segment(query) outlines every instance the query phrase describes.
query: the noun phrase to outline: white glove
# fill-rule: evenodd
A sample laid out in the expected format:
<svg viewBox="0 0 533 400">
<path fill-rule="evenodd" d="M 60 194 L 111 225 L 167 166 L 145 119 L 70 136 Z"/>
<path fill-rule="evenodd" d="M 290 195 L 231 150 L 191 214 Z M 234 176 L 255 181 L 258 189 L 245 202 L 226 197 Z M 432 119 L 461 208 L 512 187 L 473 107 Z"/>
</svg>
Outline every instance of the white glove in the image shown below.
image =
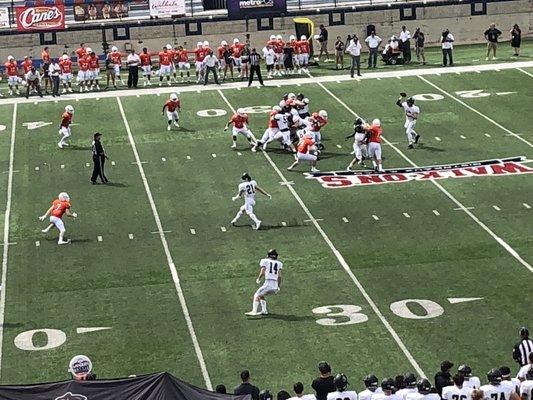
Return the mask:
<svg viewBox="0 0 533 400">
<path fill-rule="evenodd" d="M 73 212 L 75 213 L 72 213 L 72 217 L 75 218 L 77 218 L 77 213 Z"/>
<path fill-rule="evenodd" d="M 232 196 L 232 201 L 237 201 L 235 200 L 239 199 L 239 196 L 234 196 L 233 198 Z"/>
<path fill-rule="evenodd" d="M 42 221 L 44 221 L 46 219 L 46 215 L 42 215 L 44 216 L 39 216 L 39 220 Z"/>
<path fill-rule="evenodd" d="M 257 278 L 256 281 L 257 284 L 260 284 L 261 282 L 260 278 Z"/>
</svg>

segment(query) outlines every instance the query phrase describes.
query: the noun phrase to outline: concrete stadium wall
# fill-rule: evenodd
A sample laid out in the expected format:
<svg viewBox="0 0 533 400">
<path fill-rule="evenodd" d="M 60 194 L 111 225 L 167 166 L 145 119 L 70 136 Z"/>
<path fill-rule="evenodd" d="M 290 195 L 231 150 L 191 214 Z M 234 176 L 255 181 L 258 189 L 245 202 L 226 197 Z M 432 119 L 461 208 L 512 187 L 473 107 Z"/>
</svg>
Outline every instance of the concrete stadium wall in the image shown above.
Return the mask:
<svg viewBox="0 0 533 400">
<path fill-rule="evenodd" d="M 459 4 L 439 7 L 429 6 L 416 8 L 416 20 L 400 21 L 400 10 L 396 9 L 373 11 L 350 12 L 345 14 L 345 24 L 328 27 L 330 36 L 329 47 L 333 46 L 334 38 L 338 35 L 344 39 L 349 34 L 355 33 L 360 37 L 365 37 L 367 24 L 374 24 L 378 35 L 385 39 L 399 32 L 402 25 L 406 25 L 412 32 L 418 25 L 426 34 L 427 46 L 439 45 L 440 32 L 448 27 L 455 36 L 456 44 L 477 43 L 484 41 L 483 32 L 492 21 L 504 32 L 504 41 L 509 38 L 508 32 L 514 23 L 519 23 L 524 36 L 531 34 L 533 27 L 533 0 L 517 0 L 512 1 L 487 3 L 487 15 L 471 16 L 471 4 Z M 194 47 L 198 40 L 206 40 L 217 45 L 224 39 L 230 42 L 235 36 L 243 41 L 246 33 L 250 34 L 252 45 L 262 46 L 272 33 L 281 33 L 285 38 L 294 33 L 293 17 L 275 18 L 272 31 L 258 31 L 255 19 L 249 21 L 248 26 L 245 21 L 202 22 L 202 35 L 186 36 L 184 24 L 164 26 L 130 27 L 130 41 L 112 42 L 112 29 L 106 29 L 107 41 L 125 51 L 132 47 L 139 49 L 145 46 L 152 50 L 158 50 L 165 44 L 183 44 L 189 49 Z M 38 34 L 14 34 L 7 36 L 0 36 L 0 60 L 4 60 L 9 54 L 21 59 L 25 54 L 39 58 L 41 49 Z M 96 51 L 101 52 L 102 34 L 101 30 L 57 32 L 58 45 L 50 46 L 53 57 L 61 54 L 67 45 L 69 52 L 75 51 L 80 42 L 84 42 Z M 317 26 L 322 23 L 327 27 L 329 23 L 328 14 L 308 16 Z"/>
</svg>

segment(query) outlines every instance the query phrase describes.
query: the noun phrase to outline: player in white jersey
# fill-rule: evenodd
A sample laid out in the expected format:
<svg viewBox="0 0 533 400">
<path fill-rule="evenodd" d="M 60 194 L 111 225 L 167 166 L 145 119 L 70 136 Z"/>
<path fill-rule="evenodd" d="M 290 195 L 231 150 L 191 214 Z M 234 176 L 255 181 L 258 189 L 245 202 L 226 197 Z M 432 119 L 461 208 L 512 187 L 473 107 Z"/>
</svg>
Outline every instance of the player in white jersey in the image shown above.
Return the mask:
<svg viewBox="0 0 533 400">
<path fill-rule="evenodd" d="M 382 392 L 380 393 L 375 392 L 372 396 L 370 400 L 400 400 L 400 398 L 393 393 L 395 385 L 394 379 L 390 378 L 386 378 L 382 380 L 381 385 Z"/>
<path fill-rule="evenodd" d="M 401 398 L 403 400 L 405 399 L 408 394 L 413 393 L 418 393 L 416 376 L 412 373 L 406 373 L 403 378 L 404 378 L 404 383 L 405 387 L 403 389 L 397 390 L 395 394 Z"/>
<path fill-rule="evenodd" d="M 283 263 L 277 259 L 279 255 L 275 249 L 270 249 L 267 254 L 267 258 L 261 259 L 260 264 L 260 270 L 259 275 L 256 280 L 256 284 L 261 284 L 261 278 L 264 277 L 264 281 L 261 287 L 255 292 L 253 300 L 252 311 L 244 313 L 249 316 L 266 315 L 268 314 L 265 296 L 272 294 L 276 294 L 280 291 L 281 281 L 281 272 L 283 267 Z M 260 306 L 262 310 L 258 310 Z"/>
<path fill-rule="evenodd" d="M 452 377 L 454 384 L 453 386 L 447 386 L 443 387 L 442 394 L 441 396 L 443 400 L 470 400 L 473 389 L 468 387 L 464 387 L 465 378 L 462 374 L 458 373 Z"/>
<path fill-rule="evenodd" d="M 472 375 L 472 370 L 469 365 L 464 364 L 459 366 L 458 370 L 458 374 L 463 375 L 464 379 L 463 387 L 474 389 L 479 389 L 481 385 L 480 380 L 478 377 Z"/>
<path fill-rule="evenodd" d="M 363 381 L 365 385 L 366 389 L 359 393 L 358 395 L 358 399 L 361 400 L 371 400 L 372 395 L 375 394 L 382 393 L 382 389 L 381 388 L 378 384 L 378 379 L 375 375 L 371 374 L 370 374 L 365 377 Z"/>
<path fill-rule="evenodd" d="M 518 400 L 520 399 L 518 395 L 512 386 L 505 385 L 501 385 L 502 378 L 499 369 L 493 368 L 487 374 L 487 378 L 489 383 L 480 387 L 480 389 L 484 394 L 484 398 L 487 400 Z"/>
<path fill-rule="evenodd" d="M 406 120 L 404 126 L 406 133 L 408 141 L 408 149 L 413 149 L 414 148 L 413 144 L 417 144 L 420 138 L 420 136 L 414 129 L 420 113 L 420 110 L 418 106 L 414 105 L 415 102 L 413 98 L 411 97 L 404 101 L 406 94 L 401 92 L 401 97 L 397 100 L 396 104 L 405 110 Z"/>
<path fill-rule="evenodd" d="M 410 393 L 406 395 L 406 400 L 441 400 L 441 397 L 436 393 L 431 393 L 432 389 L 431 383 L 425 378 L 419 381 L 417 385 L 418 393 Z"/>
<path fill-rule="evenodd" d="M 256 181 L 252 179 L 248 173 L 244 173 L 241 178 L 244 181 L 238 185 L 238 194 L 231 199 L 235 201 L 243 196 L 245 201 L 243 206 L 241 206 L 238 212 L 235 217 L 230 223 L 235 226 L 235 224 L 244 212 L 250 217 L 255 224 L 253 229 L 258 230 L 261 224 L 261 222 L 256 216 L 253 211 L 253 207 L 255 206 L 255 195 L 256 191 L 258 191 L 271 199 L 273 197 L 257 185 Z"/>
<path fill-rule="evenodd" d="M 367 139 L 368 139 L 366 130 L 365 129 L 367 125 L 365 121 L 361 118 L 357 118 L 357 119 L 354 123 L 353 129 L 353 133 L 345 138 L 347 140 L 353 137 L 354 139 L 353 149 L 354 159 L 350 163 L 347 168 L 348 172 L 356 163 L 365 168 L 364 159 L 368 158 Z"/>
<path fill-rule="evenodd" d="M 533 368 L 532 368 L 527 372 L 526 376 L 526 380 L 522 382 L 521 381 L 520 390 L 520 396 L 522 400 L 533 400 Z"/>
<path fill-rule="evenodd" d="M 513 387 L 516 393 L 520 393 L 520 387 L 521 383 L 519 379 L 511 377 L 511 372 L 510 368 L 506 366 L 503 366 L 499 368 L 502 375 L 502 380 L 501 384 L 504 385 L 508 385 Z"/>
<path fill-rule="evenodd" d="M 293 385 L 293 388 L 295 395 L 287 400 L 316 400 L 316 396 L 313 394 L 304 394 L 304 387 L 302 382 L 298 382 Z"/>
<path fill-rule="evenodd" d="M 347 377 L 344 374 L 340 373 L 335 376 L 333 381 L 334 385 L 337 390 L 333 392 L 327 394 L 327 400 L 358 400 L 358 394 L 354 391 L 350 391 L 346 390 L 348 385 Z"/>
</svg>

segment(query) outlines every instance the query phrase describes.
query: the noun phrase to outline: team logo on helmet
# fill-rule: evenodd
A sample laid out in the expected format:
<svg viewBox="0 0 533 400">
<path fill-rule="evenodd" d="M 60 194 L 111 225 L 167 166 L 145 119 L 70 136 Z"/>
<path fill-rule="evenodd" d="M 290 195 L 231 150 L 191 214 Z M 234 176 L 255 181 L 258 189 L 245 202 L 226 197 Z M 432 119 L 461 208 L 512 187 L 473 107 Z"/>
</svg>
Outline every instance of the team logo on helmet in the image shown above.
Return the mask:
<svg viewBox="0 0 533 400">
<path fill-rule="evenodd" d="M 63 395 L 55 398 L 54 400 L 87 400 L 87 397 L 83 395 L 79 394 L 74 394 L 70 392 L 68 392 Z"/>
</svg>

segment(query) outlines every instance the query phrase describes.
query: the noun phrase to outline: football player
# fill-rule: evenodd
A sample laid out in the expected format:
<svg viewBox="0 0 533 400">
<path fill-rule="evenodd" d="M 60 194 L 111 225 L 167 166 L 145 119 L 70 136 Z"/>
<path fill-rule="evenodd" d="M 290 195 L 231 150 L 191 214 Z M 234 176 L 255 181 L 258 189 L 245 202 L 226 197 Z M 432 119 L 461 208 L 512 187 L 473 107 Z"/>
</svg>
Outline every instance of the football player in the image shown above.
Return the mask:
<svg viewBox="0 0 533 400">
<path fill-rule="evenodd" d="M 477 376 L 472 376 L 472 370 L 469 365 L 464 364 L 459 366 L 458 370 L 458 374 L 464 376 L 464 381 L 463 386 L 468 388 L 475 389 L 479 389 L 481 385 L 480 380 Z"/>
<path fill-rule="evenodd" d="M 165 45 L 160 53 L 158 54 L 159 58 L 159 86 L 162 86 L 163 78 L 166 77 L 168 87 L 171 85 L 170 78 L 172 67 L 172 61 L 173 55 L 168 49 Z"/>
<path fill-rule="evenodd" d="M 230 124 L 233 124 L 232 133 L 232 144 L 231 148 L 237 148 L 237 138 L 238 134 L 244 135 L 246 137 L 253 149 L 256 143 L 254 139 L 251 131 L 248 126 L 248 116 L 243 108 L 239 108 L 235 114 L 231 118 L 227 123 L 223 131 L 227 131 Z"/>
<path fill-rule="evenodd" d="M 336 400 L 340 399 L 345 400 L 358 400 L 358 394 L 354 391 L 350 391 L 346 390 L 348 385 L 348 381 L 346 376 L 342 373 L 338 373 L 333 380 L 334 385 L 337 390 L 333 392 L 327 394 L 327 400 Z"/>
<path fill-rule="evenodd" d="M 152 73 L 152 62 L 151 58 L 152 54 L 148 52 L 148 48 L 144 47 L 139 55 L 141 62 L 141 66 L 143 73 L 144 80 L 143 85 L 144 86 L 149 86 L 151 85 L 151 81 L 150 81 Z"/>
<path fill-rule="evenodd" d="M 99 60 L 94 51 L 91 51 L 91 52 L 88 58 L 89 64 L 90 89 L 92 91 L 94 87 L 96 90 L 100 90 L 99 84 L 100 74 Z"/>
<path fill-rule="evenodd" d="M 271 199 L 271 195 L 257 185 L 256 181 L 252 179 L 248 173 L 244 173 L 241 177 L 243 182 L 238 185 L 238 192 L 236 196 L 232 197 L 232 200 L 235 201 L 242 197 L 244 197 L 245 202 L 240 208 L 233 220 L 230 222 L 234 227 L 237 221 L 241 217 L 244 212 L 250 217 L 255 224 L 253 229 L 258 230 L 261 224 L 261 222 L 256 216 L 253 211 L 253 207 L 255 206 L 255 195 L 257 191 Z"/>
<path fill-rule="evenodd" d="M 239 74 L 237 78 L 241 78 L 242 76 L 242 54 L 245 47 L 245 44 L 240 43 L 240 41 L 238 38 L 234 38 L 233 43 L 233 44 L 230 48 L 232 53 L 233 63 L 234 66 L 236 67 Z"/>
<path fill-rule="evenodd" d="M 521 383 L 520 388 L 520 395 L 522 400 L 533 400 L 533 368 L 530 368 L 526 375 L 526 380 Z"/>
<path fill-rule="evenodd" d="M 319 149 L 322 150 L 325 148 L 321 142 L 321 134 L 320 130 L 328 123 L 328 113 L 324 110 L 320 110 L 318 113 L 314 112 L 311 116 L 308 121 L 308 131 L 312 134 L 316 144 Z"/>
<path fill-rule="evenodd" d="M 309 73 L 308 66 L 309 62 L 310 46 L 309 41 L 305 35 L 301 35 L 300 41 L 296 42 L 297 49 L 299 56 L 299 69 L 298 73 Z"/>
<path fill-rule="evenodd" d="M 305 133 L 303 137 L 300 141 L 298 145 L 297 152 L 294 163 L 286 169 L 291 170 L 298 165 L 300 161 L 309 161 L 311 168 L 311 172 L 320 172 L 316 167 L 318 160 L 318 151 L 315 145 L 315 142 L 311 133 Z"/>
<path fill-rule="evenodd" d="M 520 393 L 520 387 L 521 383 L 519 379 L 511 377 L 511 372 L 510 368 L 506 366 L 503 366 L 499 368 L 502 375 L 502 385 L 509 385 L 514 387 L 515 391 L 515 392 Z M 529 399 L 529 400 L 533 400 L 533 399 Z"/>
<path fill-rule="evenodd" d="M 249 316 L 266 315 L 268 314 L 265 296 L 272 294 L 277 294 L 280 290 L 282 278 L 281 277 L 281 272 L 284 264 L 278 260 L 278 252 L 274 249 L 270 249 L 267 254 L 267 258 L 262 259 L 260 262 L 260 270 L 259 275 L 256 280 L 256 284 L 261 284 L 261 278 L 264 277 L 264 281 L 261 287 L 256 292 L 253 298 L 252 311 L 244 313 Z M 260 306 L 262 310 L 258 310 Z"/>
<path fill-rule="evenodd" d="M 70 239 L 68 240 L 64 240 L 64 235 L 66 231 L 62 218 L 64 214 L 70 217 L 74 218 L 78 217 L 76 213 L 70 211 L 71 206 L 70 202 L 70 198 L 68 194 L 62 191 L 58 196 L 58 198 L 53 201 L 51 207 L 47 210 L 45 214 L 39 217 L 39 220 L 43 221 L 50 215 L 49 219 L 50 223 L 47 228 L 42 230 L 43 233 L 48 233 L 50 229 L 54 226 L 59 230 L 59 235 L 58 244 L 62 245 L 70 243 Z"/>
<path fill-rule="evenodd" d="M 372 395 L 371 400 L 400 400 L 399 397 L 394 394 L 395 384 L 394 380 L 391 378 L 384 378 L 381 383 L 381 387 L 382 391 L 383 392 L 379 393 L 376 392 Z"/>
<path fill-rule="evenodd" d="M 193 51 L 195 55 L 195 67 L 196 73 L 197 83 L 199 83 L 203 81 L 204 73 L 205 73 L 204 64 L 204 60 L 208 53 L 207 52 L 208 49 L 204 48 L 203 42 L 197 42 L 197 48 Z"/>
<path fill-rule="evenodd" d="M 366 131 L 367 125 L 365 121 L 361 118 L 357 118 L 353 125 L 354 133 L 346 137 L 346 140 L 354 136 L 354 142 L 353 146 L 354 154 L 354 158 L 348 166 L 347 168 L 348 172 L 356 163 L 364 167 L 365 168 L 364 159 L 368 157 L 367 143 L 368 139 L 368 135 Z"/>
<path fill-rule="evenodd" d="M 81 92 L 85 91 L 89 91 L 88 85 L 90 80 L 89 61 L 87 55 L 77 59 L 79 71 L 78 69 L 77 79 L 76 79 L 80 89 L 78 90 Z M 93 51 L 89 47 L 87 50 Z"/>
<path fill-rule="evenodd" d="M 175 58 L 177 59 L 178 64 L 178 68 L 180 72 L 180 76 L 182 80 L 182 82 L 185 82 L 184 72 L 186 73 L 187 81 L 188 83 L 190 79 L 190 64 L 188 58 L 188 53 L 189 53 L 182 45 L 178 46 L 177 50 L 175 54 Z"/>
<path fill-rule="evenodd" d="M 424 378 L 419 381 L 417 385 L 418 392 L 412 393 L 407 394 L 405 400 L 441 400 L 440 396 L 436 393 L 432 393 L 432 385 L 428 380 Z M 469 399 L 464 399 L 467 400 Z"/>
<path fill-rule="evenodd" d="M 71 135 L 71 130 L 70 126 L 72 122 L 73 112 L 74 114 L 74 107 L 68 104 L 65 108 L 65 112 L 62 114 L 61 121 L 59 128 L 59 133 L 62 137 L 57 146 L 62 149 L 64 146 L 68 146 L 67 140 Z"/>
<path fill-rule="evenodd" d="M 111 50 L 110 57 L 112 61 L 114 66 L 115 74 L 116 79 L 119 79 L 122 85 L 126 85 L 125 84 L 123 80 L 120 76 L 120 70 L 122 59 L 122 55 L 118 50 L 117 46 L 113 46 Z"/>
<path fill-rule="evenodd" d="M 382 393 L 382 390 L 378 383 L 378 379 L 375 375 L 371 374 L 370 374 L 365 377 L 363 381 L 365 385 L 366 389 L 358 394 L 358 399 L 361 400 L 371 400 L 372 395 L 375 393 Z"/>
<path fill-rule="evenodd" d="M 62 93 L 68 92 L 72 93 L 72 62 L 70 58 L 67 54 L 63 54 L 59 63 L 61 71 L 61 79 L 63 84 L 63 88 Z"/>
<path fill-rule="evenodd" d="M 368 156 L 372 161 L 374 168 L 375 172 L 383 172 L 382 163 L 381 137 L 382 133 L 381 123 L 379 119 L 374 119 L 371 125 L 365 129 L 368 134 L 369 132 L 368 145 Z"/>
<path fill-rule="evenodd" d="M 453 386 L 447 386 L 443 387 L 442 394 L 442 400 L 470 400 L 473 389 L 468 387 L 464 386 L 465 380 L 464 375 L 458 373 L 452 377 L 454 384 Z"/>
<path fill-rule="evenodd" d="M 515 392 L 515 388 L 513 386 L 505 385 L 501 385 L 502 378 L 500 370 L 496 368 L 492 368 L 487 374 L 487 379 L 489 383 L 480 387 L 480 389 L 484 394 L 484 398 L 492 400 L 520 400 L 520 396 Z"/>
<path fill-rule="evenodd" d="M 167 126 L 167 130 L 170 131 L 172 123 L 179 128 L 179 112 L 181 109 L 181 104 L 177 94 L 172 92 L 169 99 L 165 103 L 162 110 L 162 115 L 165 115 L 165 109 L 166 111 L 168 125 Z"/>
<path fill-rule="evenodd" d="M 400 95 L 401 97 L 397 100 L 396 105 L 404 109 L 406 117 L 404 128 L 406 129 L 406 133 L 408 141 L 408 146 L 409 150 L 414 148 L 413 144 L 417 144 L 419 142 L 420 136 L 414 129 L 415 126 L 420 113 L 420 110 L 418 106 L 414 105 L 415 102 L 412 96 L 405 101 L 403 100 L 407 97 L 406 93 L 401 93 Z"/>
<path fill-rule="evenodd" d="M 418 393 L 416 376 L 412 373 L 406 373 L 403 378 L 403 380 L 405 387 L 397 391 L 396 390 L 396 395 L 400 397 L 401 400 L 405 400 L 406 396 L 411 393 Z"/>
<path fill-rule="evenodd" d="M 9 95 L 13 95 L 13 88 L 15 88 L 16 94 L 20 95 L 18 84 L 19 84 L 18 69 L 17 63 L 14 57 L 10 55 L 7 59 L 7 62 L 4 64 L 8 79 Z"/>
</svg>

